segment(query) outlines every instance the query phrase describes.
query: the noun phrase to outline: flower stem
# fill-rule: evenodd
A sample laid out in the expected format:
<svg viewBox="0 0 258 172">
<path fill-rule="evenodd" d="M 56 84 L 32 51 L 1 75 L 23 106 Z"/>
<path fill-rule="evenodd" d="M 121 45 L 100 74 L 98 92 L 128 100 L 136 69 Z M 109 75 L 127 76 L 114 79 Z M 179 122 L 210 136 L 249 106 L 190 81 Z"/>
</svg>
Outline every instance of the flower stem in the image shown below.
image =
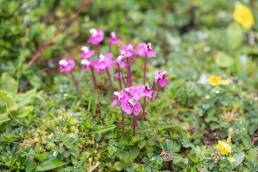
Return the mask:
<svg viewBox="0 0 258 172">
<path fill-rule="evenodd" d="M 153 100 L 155 94 L 156 88 L 156 83 L 153 81 L 152 89 L 153 91 L 151 100 Z"/>
<path fill-rule="evenodd" d="M 109 52 L 113 51 L 112 50 L 112 48 L 110 44 L 109 45 Z"/>
<path fill-rule="evenodd" d="M 144 62 L 144 86 L 146 83 L 146 79 L 147 65 L 147 57 L 145 57 Z M 144 98 L 143 110 L 142 115 L 142 120 L 143 122 L 145 118 L 145 114 L 146 100 L 146 95 Z"/>
<path fill-rule="evenodd" d="M 119 79 L 118 80 L 120 89 L 122 89 L 122 83 L 121 79 L 122 81 L 122 76 L 119 64 L 117 64 L 117 69 L 119 70 L 117 70 L 119 74 Z"/>
<path fill-rule="evenodd" d="M 92 67 L 90 67 L 91 71 L 92 79 L 93 83 L 93 87 L 96 91 L 97 88 L 96 79 L 94 71 Z"/>
<path fill-rule="evenodd" d="M 124 112 L 122 110 L 122 130 L 124 133 Z"/>
<path fill-rule="evenodd" d="M 131 65 L 128 59 L 127 60 L 127 85 L 128 87 L 132 86 L 132 76 Z"/>
<path fill-rule="evenodd" d="M 145 112 L 146 114 L 145 110 L 146 106 L 146 95 L 144 98 L 143 108 L 142 117 L 142 121 L 144 121 L 145 117 Z"/>
<path fill-rule="evenodd" d="M 134 114 L 133 116 L 133 124 L 132 122 L 133 128 L 133 134 L 134 136 L 136 132 L 137 122 L 137 118 Z"/>
<path fill-rule="evenodd" d="M 146 80 L 147 66 L 147 57 L 145 57 L 144 62 L 144 84 L 146 84 Z"/>
<path fill-rule="evenodd" d="M 78 82 L 75 78 L 73 72 L 70 72 L 71 77 L 74 85 L 79 96 L 81 93 Z"/>
<path fill-rule="evenodd" d="M 158 98 L 160 90 L 160 86 L 158 84 L 157 88 L 158 86 L 157 91 L 155 98 L 156 100 Z"/>
<path fill-rule="evenodd" d="M 109 70 L 107 68 L 106 73 L 108 77 L 109 82 L 111 91 L 112 91 L 112 95 L 114 93 L 114 89 L 111 77 Z"/>
<path fill-rule="evenodd" d="M 100 44 L 96 45 L 96 51 L 98 57 L 100 54 L 100 45 L 98 45 Z"/>
</svg>

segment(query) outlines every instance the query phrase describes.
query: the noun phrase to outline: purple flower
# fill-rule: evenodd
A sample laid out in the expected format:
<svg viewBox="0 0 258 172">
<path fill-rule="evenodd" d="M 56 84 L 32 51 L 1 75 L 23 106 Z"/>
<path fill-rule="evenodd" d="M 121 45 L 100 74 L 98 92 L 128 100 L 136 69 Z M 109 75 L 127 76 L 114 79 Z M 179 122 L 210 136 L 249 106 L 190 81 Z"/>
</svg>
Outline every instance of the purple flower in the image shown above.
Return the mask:
<svg viewBox="0 0 258 172">
<path fill-rule="evenodd" d="M 96 72 L 104 72 L 104 71 L 112 68 L 113 67 L 113 63 L 112 58 L 113 57 L 112 53 L 109 52 L 104 55 L 101 54 L 99 58 L 100 59 L 97 59 L 94 63 L 94 68 Z"/>
<path fill-rule="evenodd" d="M 93 62 L 88 59 L 85 59 L 85 58 L 81 60 L 81 65 L 82 63 L 83 69 L 84 71 L 88 71 L 93 64 Z"/>
<path fill-rule="evenodd" d="M 82 53 L 81 54 L 81 59 L 86 58 L 84 59 L 89 59 L 93 56 L 95 52 L 94 51 L 89 49 L 89 47 L 85 46 L 84 45 L 81 49 Z"/>
<path fill-rule="evenodd" d="M 75 61 L 73 59 L 67 58 L 69 59 L 63 59 L 59 61 L 59 71 L 62 73 L 68 73 L 72 71 L 72 70 L 75 66 Z"/>
<path fill-rule="evenodd" d="M 119 55 L 115 61 L 117 65 L 118 63 L 119 67 L 123 68 L 126 67 L 125 59 L 121 54 L 120 57 Z"/>
<path fill-rule="evenodd" d="M 104 32 L 101 30 L 92 28 L 91 30 L 90 28 L 90 35 L 91 33 L 89 40 L 88 38 L 88 43 L 93 45 L 97 45 L 101 43 L 103 41 L 104 37 Z"/>
<path fill-rule="evenodd" d="M 115 32 L 111 32 L 110 35 L 110 37 L 108 43 L 111 45 L 115 44 L 119 44 L 121 42 L 119 36 L 118 38 Z"/>
<path fill-rule="evenodd" d="M 121 72 L 115 72 L 114 76 L 115 80 L 118 80 L 122 78 Z"/>
<path fill-rule="evenodd" d="M 119 93 L 121 92 L 115 92 L 113 93 L 114 99 L 112 102 L 112 106 L 114 106 L 121 102 L 123 97 L 124 98 L 126 97 L 123 96 L 123 92 Z"/>
<path fill-rule="evenodd" d="M 127 44 L 129 45 L 122 46 L 120 49 L 120 53 L 123 57 L 124 58 L 131 58 L 135 57 L 136 53 L 134 48 L 132 44 Z"/>
<path fill-rule="evenodd" d="M 121 107 L 122 111 L 128 114 L 128 115 L 132 115 L 136 116 L 140 113 L 141 109 L 141 107 L 140 103 L 136 100 L 132 98 L 128 98 L 130 99 L 126 99 L 126 101 L 122 101 L 121 103 Z"/>
<path fill-rule="evenodd" d="M 156 57 L 156 55 L 152 48 L 151 43 L 140 43 L 137 48 L 138 48 L 137 51 L 137 52 L 139 56 L 152 58 Z"/>
<path fill-rule="evenodd" d="M 152 96 L 153 90 L 149 87 L 146 85 L 140 85 L 136 86 L 130 87 L 124 89 L 119 92 L 114 92 L 114 99 L 112 103 L 113 106 L 117 105 L 119 102 L 121 105 L 121 107 L 122 111 L 130 115 L 132 114 L 134 115 L 138 115 L 138 114 L 141 110 L 142 109 L 139 102 L 140 99 L 145 97 L 152 98 Z"/>
<path fill-rule="evenodd" d="M 158 71 L 155 73 L 154 82 L 157 84 L 162 88 L 164 87 L 168 84 L 167 73 L 166 71 Z"/>
</svg>

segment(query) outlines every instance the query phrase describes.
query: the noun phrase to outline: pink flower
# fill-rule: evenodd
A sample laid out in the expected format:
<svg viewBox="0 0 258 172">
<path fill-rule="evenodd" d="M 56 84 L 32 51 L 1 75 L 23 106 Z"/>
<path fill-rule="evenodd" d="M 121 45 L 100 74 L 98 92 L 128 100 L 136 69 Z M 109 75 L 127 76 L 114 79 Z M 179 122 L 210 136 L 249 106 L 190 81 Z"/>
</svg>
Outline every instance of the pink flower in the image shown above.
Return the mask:
<svg viewBox="0 0 258 172">
<path fill-rule="evenodd" d="M 130 115 L 132 114 L 134 115 L 138 115 L 141 110 L 141 107 L 139 102 L 141 98 L 148 97 L 148 98 L 152 98 L 152 96 L 153 90 L 149 87 L 146 85 L 140 85 L 136 86 L 130 87 L 124 89 L 119 92 L 114 92 L 114 99 L 112 103 L 113 106 L 117 105 L 119 102 L 121 105 L 121 107 L 122 111 Z"/>
<path fill-rule="evenodd" d="M 111 32 L 110 35 L 110 37 L 108 43 L 111 45 L 115 44 L 119 44 L 120 42 L 120 38 L 118 37 L 117 36 L 115 32 Z"/>
<path fill-rule="evenodd" d="M 114 99 L 112 103 L 112 106 L 114 106 L 121 102 L 122 98 L 124 98 L 123 93 L 117 92 L 115 92 L 113 93 Z"/>
<path fill-rule="evenodd" d="M 107 53 L 104 55 L 101 54 L 99 58 L 100 59 L 97 59 L 94 63 L 94 68 L 96 72 L 102 72 L 106 70 L 111 69 L 113 67 L 113 63 L 112 58 L 113 57 L 112 53 L 108 53 L 110 52 Z"/>
<path fill-rule="evenodd" d="M 74 60 L 69 58 L 70 59 L 63 59 L 59 61 L 59 71 L 62 73 L 67 73 L 71 72 L 74 67 L 75 67 L 75 63 Z"/>
<path fill-rule="evenodd" d="M 95 52 L 94 51 L 89 49 L 90 48 L 85 46 L 81 48 L 82 53 L 81 54 L 81 60 L 82 58 L 89 59 L 93 56 Z"/>
<path fill-rule="evenodd" d="M 128 88 L 130 89 L 130 94 L 137 100 L 138 100 L 145 97 L 152 98 L 152 96 L 153 90 L 147 85 L 140 85 L 132 87 Z"/>
<path fill-rule="evenodd" d="M 131 58 L 135 57 L 136 53 L 134 48 L 132 44 L 127 44 L 129 45 L 122 46 L 120 49 L 120 53 L 123 57 L 124 58 Z"/>
<path fill-rule="evenodd" d="M 138 50 L 137 48 L 138 52 L 137 50 L 139 56 L 152 58 L 155 57 L 156 57 L 156 55 L 152 48 L 151 43 L 140 43 L 138 46 Z"/>
<path fill-rule="evenodd" d="M 89 40 L 88 38 L 88 43 L 93 45 L 97 45 L 101 43 L 103 41 L 104 37 L 104 32 L 101 30 L 92 28 L 91 30 L 90 28 L 90 35 L 91 33 Z"/>
<path fill-rule="evenodd" d="M 155 74 L 154 81 L 155 83 L 159 85 L 159 86 L 163 88 L 164 87 L 168 84 L 167 73 L 166 71 L 157 71 Z"/>
<path fill-rule="evenodd" d="M 88 71 L 93 64 L 93 62 L 88 59 L 85 59 L 85 58 L 81 60 L 81 65 L 82 63 L 83 69 L 84 71 Z"/>
<path fill-rule="evenodd" d="M 123 68 L 126 67 L 125 59 L 121 54 L 120 57 L 119 55 L 115 61 L 117 65 L 118 63 L 119 67 Z"/>
<path fill-rule="evenodd" d="M 122 77 L 120 72 L 115 72 L 114 76 L 115 80 L 118 80 L 122 78 Z"/>
<path fill-rule="evenodd" d="M 130 99 L 126 99 L 126 100 L 121 102 L 121 107 L 122 111 L 128 114 L 128 115 L 132 115 L 131 114 L 135 116 L 136 116 L 140 113 L 141 109 L 140 103 L 136 100 L 132 98 L 128 98 Z"/>
<path fill-rule="evenodd" d="M 147 97 L 151 99 L 152 98 L 153 90 L 147 85 L 145 85 L 144 87 L 143 94 L 144 92 L 144 97 Z"/>
</svg>

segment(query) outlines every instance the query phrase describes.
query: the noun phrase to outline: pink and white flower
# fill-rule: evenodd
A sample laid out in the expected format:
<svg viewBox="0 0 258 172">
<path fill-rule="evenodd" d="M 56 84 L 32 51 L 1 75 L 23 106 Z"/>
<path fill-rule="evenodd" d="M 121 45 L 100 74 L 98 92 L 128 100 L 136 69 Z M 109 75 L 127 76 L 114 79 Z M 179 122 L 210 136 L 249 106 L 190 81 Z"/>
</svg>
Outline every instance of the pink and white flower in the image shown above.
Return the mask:
<svg viewBox="0 0 258 172">
<path fill-rule="evenodd" d="M 82 52 L 80 57 L 81 59 L 86 58 L 84 59 L 89 59 L 96 53 L 92 50 L 90 50 L 90 48 L 86 46 L 83 46 L 81 49 Z"/>
<path fill-rule="evenodd" d="M 104 71 L 112 68 L 113 67 L 113 63 L 112 58 L 113 57 L 112 53 L 109 52 L 103 55 L 102 53 L 99 57 L 99 59 L 97 59 L 94 63 L 94 68 L 96 72 L 104 72 Z"/>
<path fill-rule="evenodd" d="M 121 55 L 117 57 L 115 61 L 117 65 L 119 65 L 120 68 L 122 68 L 126 67 L 126 62 L 125 61 L 126 59 Z"/>
<path fill-rule="evenodd" d="M 101 43 L 103 41 L 104 37 L 104 32 L 102 30 L 93 28 L 91 29 L 90 30 L 90 35 L 91 33 L 89 40 L 88 38 L 88 43 L 93 45 L 97 45 Z"/>
<path fill-rule="evenodd" d="M 137 52 L 139 56 L 152 58 L 156 57 L 156 55 L 152 48 L 151 43 L 146 43 L 142 42 L 144 43 L 140 43 L 137 48 L 138 48 L 137 51 Z"/>
<path fill-rule="evenodd" d="M 93 62 L 88 59 L 83 59 L 82 58 L 81 63 L 83 67 L 83 70 L 86 71 L 87 71 L 92 67 L 93 63 Z"/>
<path fill-rule="evenodd" d="M 160 86 L 161 88 L 165 87 L 168 83 L 167 72 L 165 71 L 158 71 L 155 73 L 154 82 Z"/>
<path fill-rule="evenodd" d="M 59 71 L 62 73 L 68 73 L 72 71 L 75 66 L 75 61 L 73 59 L 67 58 L 69 59 L 63 59 L 59 61 Z"/>
<path fill-rule="evenodd" d="M 122 57 L 123 55 L 123 58 L 131 58 L 135 57 L 136 53 L 136 52 L 133 45 L 131 44 L 127 44 L 129 45 L 122 46 L 120 49 L 120 53 Z"/>
<path fill-rule="evenodd" d="M 108 43 L 111 45 L 119 44 L 121 41 L 119 37 L 117 36 L 115 32 L 111 32 L 110 35 L 110 37 Z"/>
</svg>

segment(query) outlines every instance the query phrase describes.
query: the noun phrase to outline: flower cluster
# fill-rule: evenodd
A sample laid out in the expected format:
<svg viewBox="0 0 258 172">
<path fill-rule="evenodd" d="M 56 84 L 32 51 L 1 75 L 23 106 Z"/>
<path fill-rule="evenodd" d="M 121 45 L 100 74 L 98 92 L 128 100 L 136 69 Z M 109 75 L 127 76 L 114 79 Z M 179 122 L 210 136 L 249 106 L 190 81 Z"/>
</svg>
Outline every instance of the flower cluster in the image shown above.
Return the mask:
<svg viewBox="0 0 258 172">
<path fill-rule="evenodd" d="M 141 99 L 146 97 L 150 99 L 152 98 L 153 90 L 147 85 L 140 85 L 136 86 L 128 87 L 118 92 L 114 92 L 114 99 L 112 103 L 113 106 L 117 105 L 119 103 L 121 108 L 124 113 L 125 111 L 128 115 L 132 115 L 137 116 L 140 112 L 142 108 L 139 102 L 140 100 Z"/>
<path fill-rule="evenodd" d="M 146 77 L 147 69 L 147 59 L 151 59 L 156 57 L 156 54 L 152 48 L 151 43 L 142 42 L 137 45 L 131 43 L 127 44 L 122 44 L 120 39 L 115 32 L 111 32 L 108 41 L 109 51 L 105 52 L 101 52 L 100 45 L 104 40 L 105 33 L 99 29 L 90 29 L 90 36 L 87 42 L 88 45 L 82 47 L 81 50 L 80 61 L 82 70 L 86 72 L 89 71 L 91 72 L 93 87 L 97 90 L 97 78 L 94 73 L 106 73 L 109 82 L 110 90 L 114 95 L 114 99 L 112 103 L 113 106 L 119 104 L 122 112 L 122 126 L 124 129 L 124 113 L 133 116 L 133 122 L 134 132 L 137 125 L 138 116 L 141 112 L 143 121 L 145 117 L 145 113 L 146 101 L 158 98 L 159 93 L 168 83 L 167 73 L 164 71 L 160 71 L 156 72 L 152 83 L 153 83 L 152 87 L 148 86 Z M 133 83 L 132 66 L 137 58 L 144 58 L 143 84 L 136 85 Z M 70 73 L 78 94 L 80 92 L 79 85 L 71 71 L 75 66 L 75 61 L 70 58 L 65 58 L 59 61 L 59 69 L 61 73 Z M 115 92 L 113 81 L 113 78 L 118 81 L 120 91 Z M 113 76 L 111 70 L 115 67 L 115 72 Z M 112 53 L 112 49 L 116 49 L 116 51 Z"/>
</svg>

